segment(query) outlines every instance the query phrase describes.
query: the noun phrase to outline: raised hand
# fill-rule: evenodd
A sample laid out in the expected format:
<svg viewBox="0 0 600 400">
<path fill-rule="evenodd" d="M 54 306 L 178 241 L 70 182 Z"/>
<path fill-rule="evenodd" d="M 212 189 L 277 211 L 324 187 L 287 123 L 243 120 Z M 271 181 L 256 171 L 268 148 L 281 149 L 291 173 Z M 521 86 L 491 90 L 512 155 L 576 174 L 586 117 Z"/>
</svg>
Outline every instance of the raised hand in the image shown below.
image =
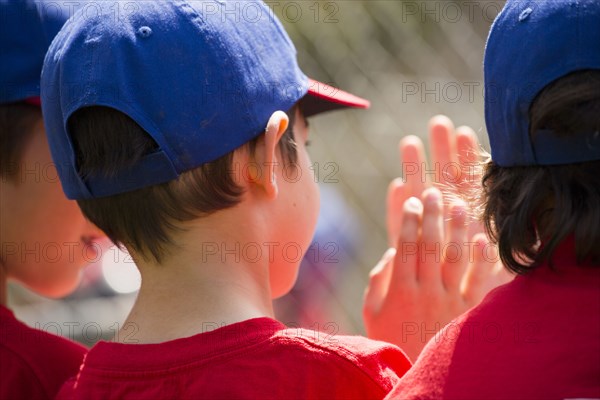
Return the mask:
<svg viewBox="0 0 600 400">
<path fill-rule="evenodd" d="M 461 198 L 470 198 L 480 187 L 479 146 L 475 133 L 469 127 L 460 127 L 455 130 L 451 120 L 443 116 L 436 116 L 430 120 L 429 131 L 432 163 L 427 164 L 422 140 L 415 136 L 409 136 L 401 140 L 399 147 L 402 164 L 403 178 L 397 178 L 390 183 L 387 199 L 387 227 L 390 248 L 372 271 L 369 286 L 365 294 L 363 314 L 368 336 L 375 339 L 385 340 L 401 346 L 411 358 L 415 359 L 429 338 L 454 318 L 478 303 L 491 289 L 512 279 L 499 262 L 495 246 L 488 241 L 479 222 L 473 216 L 472 210 Z"/>
<path fill-rule="evenodd" d="M 373 339 L 383 340 L 400 346 L 413 361 L 431 337 L 454 318 L 478 303 L 490 289 L 511 279 L 498 262 L 495 247 L 490 244 L 484 235 L 479 234 L 469 242 L 465 218 L 465 203 L 458 203 L 451 205 L 445 233 L 442 196 L 438 189 L 430 188 L 423 193 L 422 201 L 414 197 L 409 198 L 404 204 L 402 212 L 403 223 L 395 247 L 389 249 L 371 273 L 369 285 L 365 293 L 363 315 L 368 336 Z"/>
<path fill-rule="evenodd" d="M 451 120 L 445 116 L 439 115 L 432 118 L 429 123 L 429 130 L 431 163 L 427 163 L 423 144 L 420 138 L 416 136 L 407 136 L 400 141 L 399 146 L 402 173 L 402 177 L 394 179 L 388 187 L 387 204 L 387 224 L 389 245 L 394 247 L 402 222 L 402 206 L 409 197 L 420 197 L 425 189 L 432 186 L 438 187 L 444 195 L 446 205 L 458 198 L 471 198 L 473 192 L 480 188 L 481 176 L 481 171 L 479 167 L 479 145 L 476 134 L 471 128 L 464 126 L 455 129 Z M 477 233 L 483 233 L 483 227 L 468 209 L 468 236 L 471 237 Z M 445 207 L 445 215 L 450 211 L 450 207 Z"/>
</svg>

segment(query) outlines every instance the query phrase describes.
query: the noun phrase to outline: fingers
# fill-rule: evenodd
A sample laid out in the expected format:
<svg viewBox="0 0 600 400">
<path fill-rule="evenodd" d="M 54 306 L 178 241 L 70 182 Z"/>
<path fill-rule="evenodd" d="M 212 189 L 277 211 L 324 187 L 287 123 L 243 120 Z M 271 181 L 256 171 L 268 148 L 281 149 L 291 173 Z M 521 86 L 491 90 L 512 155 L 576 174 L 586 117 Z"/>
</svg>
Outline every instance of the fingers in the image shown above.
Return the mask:
<svg viewBox="0 0 600 400">
<path fill-rule="evenodd" d="M 396 253 L 394 258 L 390 284 L 390 293 L 397 293 L 403 290 L 407 285 L 412 286 L 416 285 L 418 258 L 419 253 L 418 242 L 419 226 L 423 207 L 419 199 L 412 197 L 405 202 L 403 209 L 403 220 L 398 241 L 396 247 Z"/>
<path fill-rule="evenodd" d="M 429 123 L 429 133 L 433 167 L 441 171 L 446 171 L 452 164 L 457 162 L 457 153 L 456 144 L 454 136 L 454 126 L 451 120 L 447 116 L 439 115 L 432 118 Z M 445 184 L 447 179 L 442 172 L 438 183 Z"/>
<path fill-rule="evenodd" d="M 476 163 L 479 161 L 479 144 L 477 136 L 471 128 L 467 126 L 461 126 L 456 129 L 456 136 L 458 160 L 461 164 Z"/>
<path fill-rule="evenodd" d="M 481 192 L 481 179 L 482 167 L 480 163 L 480 144 L 474 131 L 470 127 L 462 126 L 456 129 L 457 138 L 458 158 L 461 170 L 461 178 L 457 185 L 459 196 L 466 199 L 473 199 L 475 194 Z M 468 222 L 468 237 L 473 237 L 475 234 L 484 233 L 484 229 L 483 224 L 471 217 Z"/>
<path fill-rule="evenodd" d="M 387 206 L 386 222 L 388 235 L 388 245 L 393 248 L 397 242 L 402 222 L 403 207 L 406 199 L 405 186 L 401 178 L 396 178 L 388 185 L 387 200 L 386 202 Z"/>
<path fill-rule="evenodd" d="M 406 198 L 413 196 L 419 198 L 427 186 L 427 184 L 424 178 L 423 170 L 426 164 L 426 158 L 423 144 L 420 138 L 411 135 L 402 139 L 399 144 L 400 157 L 402 161 L 402 174 L 405 184 L 405 189 Z"/>
<path fill-rule="evenodd" d="M 460 187 L 461 193 L 474 187 L 479 187 L 481 175 L 480 173 L 481 169 L 479 165 L 479 144 L 475 133 L 470 127 L 462 126 L 457 128 L 456 135 L 458 158 L 462 174 L 461 173 Z"/>
<path fill-rule="evenodd" d="M 410 196 L 420 198 L 427 185 L 424 178 L 423 170 L 426 165 L 426 159 L 424 147 L 421 139 L 414 135 L 410 135 L 403 138 L 399 144 L 399 149 L 402 168 L 402 179 L 396 179 L 390 183 L 388 188 L 387 205 L 387 212 L 388 243 L 391 247 L 396 245 L 402 223 L 402 218 L 404 203 Z"/>
<path fill-rule="evenodd" d="M 492 245 L 484 234 L 478 234 L 472 239 L 473 247 L 470 262 L 463 280 L 461 290 L 466 303 L 471 306 L 479 303 L 490 289 L 489 280 L 494 274 L 496 264 L 498 261 L 497 252 L 495 252 L 495 246 Z"/>
<path fill-rule="evenodd" d="M 444 237 L 443 205 L 441 192 L 435 188 L 429 188 L 423 194 L 423 210 L 421 239 L 419 244 L 420 246 L 420 253 L 417 278 L 420 284 L 429 285 L 441 286 L 440 265 L 441 265 L 442 247 L 441 245 Z"/>
<path fill-rule="evenodd" d="M 396 253 L 396 249 L 390 247 L 384 254 L 379 262 L 371 271 L 369 275 L 369 284 L 365 292 L 364 305 L 364 312 L 377 312 L 386 296 L 388 291 L 392 269 L 392 260 Z"/>
<path fill-rule="evenodd" d="M 467 206 L 463 201 L 459 201 L 449 206 L 449 211 L 447 224 L 447 241 L 445 242 L 442 269 L 442 281 L 447 291 L 452 292 L 456 292 L 460 291 L 460 286 L 463 275 L 468 264 L 469 256 L 464 246 L 468 239 L 467 232 Z"/>
</svg>

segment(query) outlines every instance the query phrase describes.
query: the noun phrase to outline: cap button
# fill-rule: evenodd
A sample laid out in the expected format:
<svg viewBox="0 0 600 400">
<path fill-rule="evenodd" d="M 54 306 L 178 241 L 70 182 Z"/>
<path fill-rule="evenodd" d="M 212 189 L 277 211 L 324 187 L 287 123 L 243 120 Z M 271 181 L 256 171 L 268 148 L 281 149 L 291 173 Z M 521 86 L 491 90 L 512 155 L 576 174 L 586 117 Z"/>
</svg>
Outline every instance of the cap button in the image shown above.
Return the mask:
<svg viewBox="0 0 600 400">
<path fill-rule="evenodd" d="M 152 33 L 152 29 L 150 27 L 146 26 L 143 26 L 139 28 L 137 32 L 140 37 L 145 38 L 149 37 Z"/>
<path fill-rule="evenodd" d="M 518 18 L 519 22 L 521 22 L 528 18 L 532 12 L 533 11 L 531 7 L 530 9 L 529 7 L 522 11 Z"/>
</svg>

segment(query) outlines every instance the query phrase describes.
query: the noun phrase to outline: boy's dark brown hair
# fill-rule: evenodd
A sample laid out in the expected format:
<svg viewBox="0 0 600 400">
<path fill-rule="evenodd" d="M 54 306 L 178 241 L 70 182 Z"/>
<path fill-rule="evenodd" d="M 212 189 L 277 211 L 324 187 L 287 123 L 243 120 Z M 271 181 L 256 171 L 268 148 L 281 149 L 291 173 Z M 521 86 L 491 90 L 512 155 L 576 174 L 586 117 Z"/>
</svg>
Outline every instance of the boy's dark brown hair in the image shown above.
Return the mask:
<svg viewBox="0 0 600 400">
<path fill-rule="evenodd" d="M 552 266 L 552 256 L 558 245 L 570 236 L 575 240 L 577 264 L 588 263 L 600 266 L 600 161 L 554 166 L 500 167 L 491 161 L 485 166 L 483 180 L 483 219 L 488 233 L 498 245 L 501 259 L 505 266 L 514 272 L 524 274 L 546 261 Z M 540 92 L 530 107 L 530 134 L 534 135 L 540 130 L 550 130 L 565 137 L 573 137 L 577 135 L 600 135 L 600 71 L 588 70 L 573 73 L 550 84 Z"/>
<path fill-rule="evenodd" d="M 41 111 L 39 107 L 22 102 L 0 105 L 0 179 L 15 183 L 19 182 L 20 165 L 24 150 L 28 141 L 32 135 L 34 126 L 42 117 Z"/>
<path fill-rule="evenodd" d="M 175 245 L 171 234 L 180 228 L 177 223 L 205 216 L 220 210 L 235 206 L 241 201 L 243 189 L 235 183 L 233 174 L 244 169 L 232 165 L 233 157 L 232 151 L 216 160 L 184 173 L 176 180 L 117 195 L 102 198 L 78 200 L 78 204 L 87 218 L 106 233 L 115 244 L 130 247 L 147 260 L 153 259 L 160 263 Z M 74 145 L 80 176 L 102 175 L 110 177 L 134 164 L 143 156 L 156 150 L 157 145 L 148 133 L 124 113 L 108 107 L 95 106 L 77 110 L 67 122 Z M 284 163 L 296 163 L 296 154 L 293 129 L 296 105 L 288 112 L 290 123 L 278 145 Z M 247 150 L 252 153 L 260 136 L 246 143 Z"/>
</svg>

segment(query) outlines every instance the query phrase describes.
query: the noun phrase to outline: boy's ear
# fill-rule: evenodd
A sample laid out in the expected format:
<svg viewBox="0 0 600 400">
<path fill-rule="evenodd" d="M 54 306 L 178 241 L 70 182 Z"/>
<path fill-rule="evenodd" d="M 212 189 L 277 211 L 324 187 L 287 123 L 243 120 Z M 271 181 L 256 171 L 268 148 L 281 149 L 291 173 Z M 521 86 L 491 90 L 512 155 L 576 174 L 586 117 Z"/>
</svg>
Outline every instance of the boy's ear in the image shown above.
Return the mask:
<svg viewBox="0 0 600 400">
<path fill-rule="evenodd" d="M 277 181 L 275 173 L 275 168 L 279 162 L 276 155 L 277 147 L 278 143 L 288 127 L 289 119 L 287 115 L 282 111 L 276 111 L 271 116 L 269 120 L 265 131 L 263 140 L 259 140 L 257 146 L 255 154 L 255 159 L 259 166 L 260 173 L 254 181 L 262 186 L 269 198 L 275 198 L 278 193 Z"/>
</svg>

